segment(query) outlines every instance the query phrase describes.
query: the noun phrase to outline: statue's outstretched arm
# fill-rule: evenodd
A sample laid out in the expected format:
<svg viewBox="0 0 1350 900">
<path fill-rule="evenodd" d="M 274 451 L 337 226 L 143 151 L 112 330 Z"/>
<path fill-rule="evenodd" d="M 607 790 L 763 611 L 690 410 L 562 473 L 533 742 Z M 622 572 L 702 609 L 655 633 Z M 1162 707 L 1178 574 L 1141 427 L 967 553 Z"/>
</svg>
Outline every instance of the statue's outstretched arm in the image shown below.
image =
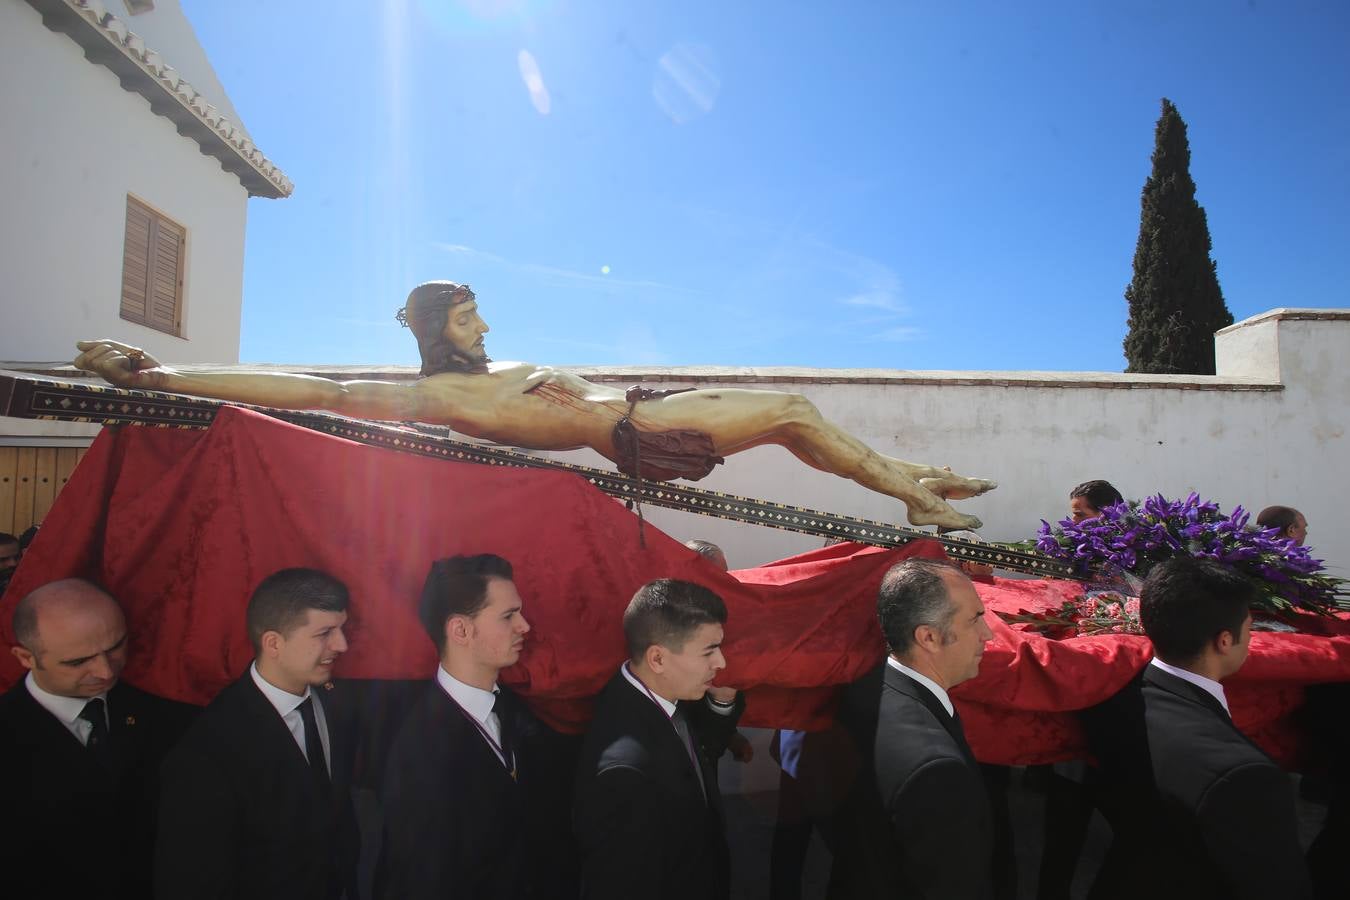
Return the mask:
<svg viewBox="0 0 1350 900">
<path fill-rule="evenodd" d="M 78 341 L 81 353 L 74 361 L 74 366 L 100 376 L 119 387 L 155 390 L 284 409 L 322 409 L 356 417 L 401 421 L 418 419 L 421 393 L 414 385 L 375 381 L 340 382 L 312 376 L 284 373 L 182 373 L 164 366 L 141 350 L 112 340 Z"/>
</svg>

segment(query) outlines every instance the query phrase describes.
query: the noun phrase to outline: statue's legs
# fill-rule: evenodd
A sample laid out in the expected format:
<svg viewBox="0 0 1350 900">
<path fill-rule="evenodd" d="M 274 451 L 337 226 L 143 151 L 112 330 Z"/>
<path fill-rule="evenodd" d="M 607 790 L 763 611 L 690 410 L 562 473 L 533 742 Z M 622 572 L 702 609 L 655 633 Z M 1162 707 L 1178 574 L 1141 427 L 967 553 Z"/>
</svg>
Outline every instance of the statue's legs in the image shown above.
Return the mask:
<svg viewBox="0 0 1350 900">
<path fill-rule="evenodd" d="M 864 486 L 905 502 L 910 524 L 972 529 L 980 527 L 979 518 L 957 512 L 944 501 L 943 495 L 959 498 L 977 495 L 997 486 L 995 482 L 958 475 L 942 468 L 909 463 L 878 454 L 855 437 L 824 418 L 814 404 L 801 395 L 774 391 L 730 389 L 694 391 L 639 405 L 634 417 L 638 426 L 656 430 L 674 428 L 695 428 L 710 434 L 720 454 L 727 455 L 764 444 L 780 444 L 811 467 L 852 480 Z"/>
</svg>

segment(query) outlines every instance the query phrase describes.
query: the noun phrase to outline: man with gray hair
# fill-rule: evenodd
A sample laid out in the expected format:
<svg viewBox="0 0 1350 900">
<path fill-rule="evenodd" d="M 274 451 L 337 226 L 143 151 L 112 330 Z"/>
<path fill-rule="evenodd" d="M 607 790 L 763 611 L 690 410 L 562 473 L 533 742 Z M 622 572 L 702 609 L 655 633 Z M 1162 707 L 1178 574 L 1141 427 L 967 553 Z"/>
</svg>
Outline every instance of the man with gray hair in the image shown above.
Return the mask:
<svg viewBox="0 0 1350 900">
<path fill-rule="evenodd" d="M 839 713 L 840 723 L 852 738 L 858 757 L 857 776 L 835 824 L 835 857 L 828 894 L 833 898 L 983 898 L 991 895 L 992 816 L 982 776 L 948 694 L 952 687 L 977 675 L 984 645 L 993 636 L 984 619 L 985 609 L 969 578 L 949 562 L 912 558 L 896 565 L 884 576 L 878 601 L 878 615 L 889 653 L 884 663 L 846 690 Z"/>
<path fill-rule="evenodd" d="M 125 897 L 151 897 L 150 862 L 155 837 L 159 763 L 190 721 L 194 708 L 146 694 L 119 679 L 127 660 L 128 628 L 122 611 L 112 597 L 91 582 L 70 578 L 41 586 L 20 600 L 13 613 L 14 655 L 28 673 L 0 698 L 0 792 L 11 810 L 11 836 L 0 844 L 0 864 L 8 897 L 99 895 Z"/>
</svg>

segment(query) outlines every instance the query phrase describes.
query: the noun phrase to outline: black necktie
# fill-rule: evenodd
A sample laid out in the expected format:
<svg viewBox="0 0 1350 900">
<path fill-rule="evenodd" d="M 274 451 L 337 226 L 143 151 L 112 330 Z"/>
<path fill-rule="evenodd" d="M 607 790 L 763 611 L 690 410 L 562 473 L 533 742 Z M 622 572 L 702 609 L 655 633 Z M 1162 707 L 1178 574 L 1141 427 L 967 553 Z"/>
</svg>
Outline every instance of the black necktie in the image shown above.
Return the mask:
<svg viewBox="0 0 1350 900">
<path fill-rule="evenodd" d="M 973 762 L 975 758 L 964 734 L 963 724 L 960 715 L 954 711 L 951 718 L 955 729 L 955 737 L 962 752 Z"/>
<path fill-rule="evenodd" d="M 699 782 L 705 801 L 707 800 L 707 793 L 704 778 L 697 751 L 692 739 L 691 732 L 684 709 L 678 706 L 671 717 L 671 721 L 682 741 Z"/>
<path fill-rule="evenodd" d="M 494 692 L 494 700 L 492 711 L 498 718 L 500 738 L 500 746 L 506 767 L 515 777 L 516 769 L 514 754 L 514 742 L 513 727 L 509 713 L 509 703 L 500 689 Z"/>
<path fill-rule="evenodd" d="M 107 757 L 109 733 L 105 701 L 101 698 L 92 698 L 85 705 L 77 717 L 91 724 L 91 730 L 85 744 L 86 748 L 102 759 Z"/>
<path fill-rule="evenodd" d="M 325 759 L 323 746 L 319 731 L 311 697 L 306 697 L 298 707 L 303 720 L 305 737 L 306 753 L 310 767 L 321 789 L 326 793 L 330 786 L 330 778 Z"/>
</svg>

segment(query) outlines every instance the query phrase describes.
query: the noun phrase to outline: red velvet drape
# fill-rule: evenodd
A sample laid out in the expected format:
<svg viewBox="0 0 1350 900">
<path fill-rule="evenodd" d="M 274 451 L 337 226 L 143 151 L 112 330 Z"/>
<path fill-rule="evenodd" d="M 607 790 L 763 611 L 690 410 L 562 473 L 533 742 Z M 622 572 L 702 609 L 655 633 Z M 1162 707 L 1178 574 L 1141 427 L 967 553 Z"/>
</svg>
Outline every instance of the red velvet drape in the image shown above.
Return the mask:
<svg viewBox="0 0 1350 900">
<path fill-rule="evenodd" d="M 637 587 L 656 577 L 678 577 L 703 583 L 720 593 L 729 607 L 724 681 L 750 690 L 745 725 L 817 728 L 827 720 L 833 688 L 862 674 L 883 652 L 873 610 L 877 587 L 885 570 L 905 555 L 941 556 L 940 544 L 924 542 L 891 552 L 842 544 L 732 575 L 718 572 L 673 539 L 648 526 L 645 549 L 639 545 L 636 517 L 574 474 L 455 463 L 378 449 L 302 429 L 248 411 L 226 407 L 207 432 L 130 427 L 104 430 L 63 490 L 0 605 L 0 636 L 11 642 L 10 612 L 20 596 L 51 579 L 75 575 L 96 579 L 123 603 L 131 626 L 130 660 L 124 678 L 146 689 L 177 699 L 203 703 L 244 668 L 251 657 L 242 612 L 253 587 L 270 572 L 289 566 L 320 567 L 345 581 L 353 592 L 349 643 L 337 674 L 365 678 L 425 678 L 435 667 L 434 651 L 416 621 L 415 604 L 430 560 L 452 554 L 494 552 L 512 560 L 532 630 L 523 659 L 503 679 L 521 689 L 541 713 L 561 726 L 581 727 L 590 700 L 624 657 L 620 613 Z M 1026 763 L 1073 757 L 1083 750 L 1070 711 L 1100 701 L 1122 686 L 1149 657 L 1148 641 L 1135 637 L 1098 637 L 1051 641 L 1007 627 L 991 616 L 996 639 L 986 650 L 980 676 L 955 690 L 973 748 L 987 762 Z M 1295 739 L 1287 720 L 1309 682 L 1350 680 L 1350 637 L 1257 634 L 1247 666 L 1229 685 L 1236 722 L 1280 755 L 1287 757 Z M 1040 608 L 1076 593 L 1071 582 L 999 580 L 979 588 L 990 609 Z M 8 654 L 0 664 L 0 686 L 8 686 L 23 672 Z"/>
</svg>

